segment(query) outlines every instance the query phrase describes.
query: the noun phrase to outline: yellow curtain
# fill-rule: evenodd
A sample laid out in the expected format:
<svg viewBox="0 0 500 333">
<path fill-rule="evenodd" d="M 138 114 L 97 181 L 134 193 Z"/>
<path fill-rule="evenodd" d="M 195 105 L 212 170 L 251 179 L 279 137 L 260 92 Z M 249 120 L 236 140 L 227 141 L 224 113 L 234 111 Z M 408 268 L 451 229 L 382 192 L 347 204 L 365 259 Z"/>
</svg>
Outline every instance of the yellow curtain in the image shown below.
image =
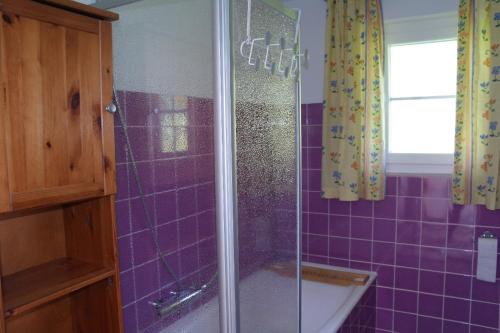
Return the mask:
<svg viewBox="0 0 500 333">
<path fill-rule="evenodd" d="M 470 203 L 483 204 L 489 209 L 500 209 L 500 195 L 498 185 L 500 173 L 499 161 L 500 157 L 500 106 L 496 103 L 500 95 L 500 0 L 460 0 L 458 38 L 458 64 L 455 154 L 453 184 L 453 197 L 455 203 L 464 204 Z"/>
<path fill-rule="evenodd" d="M 322 195 L 326 198 L 336 198 L 347 201 L 354 201 L 360 199 L 383 200 L 385 187 L 384 162 L 384 89 L 384 59 L 383 24 L 380 0 L 328 0 L 328 8 L 326 30 L 325 80 L 323 124 Z"/>
</svg>

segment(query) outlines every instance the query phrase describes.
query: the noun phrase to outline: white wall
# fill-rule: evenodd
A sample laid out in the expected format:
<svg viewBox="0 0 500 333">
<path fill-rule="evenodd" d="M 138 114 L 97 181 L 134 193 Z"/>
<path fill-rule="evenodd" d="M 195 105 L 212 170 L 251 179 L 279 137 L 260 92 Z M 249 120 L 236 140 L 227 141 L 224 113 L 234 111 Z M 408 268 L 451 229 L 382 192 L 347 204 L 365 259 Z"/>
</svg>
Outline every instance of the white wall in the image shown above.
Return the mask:
<svg viewBox="0 0 500 333">
<path fill-rule="evenodd" d="M 205 97 L 211 97 L 213 93 L 213 84 L 212 80 L 214 65 L 212 47 L 212 1 L 202 0 L 150 0 L 119 7 L 112 10 L 120 14 L 120 20 L 113 25 L 113 45 L 115 76 L 115 83 L 119 89 L 154 92 L 171 96 L 182 95 Z"/>
<path fill-rule="evenodd" d="M 120 15 L 120 20 L 113 23 L 113 52 L 115 79 L 115 85 L 121 90 L 154 92 L 171 96 L 182 95 L 204 97 L 213 97 L 213 72 L 214 64 L 212 48 L 212 1 L 204 0 L 150 0 L 131 4 L 111 9 Z M 94 0 L 77 0 L 83 3 L 94 3 Z"/>
<path fill-rule="evenodd" d="M 301 46 L 302 50 L 309 49 L 309 69 L 302 69 L 302 103 L 309 103 L 320 102 L 323 100 L 324 54 L 324 41 L 326 18 L 326 4 L 324 0 L 289 0 L 285 2 L 287 6 L 294 8 L 299 8 L 302 10 L 301 29 Z"/>
<path fill-rule="evenodd" d="M 457 11 L 458 9 L 458 0 L 382 0 L 382 6 L 384 18 L 386 20 L 415 16 L 432 15 L 446 12 Z"/>
<path fill-rule="evenodd" d="M 309 49 L 310 57 L 309 69 L 303 69 L 302 92 L 302 99 L 303 103 L 315 103 L 323 101 L 323 86 L 324 46 L 324 38 L 326 7 L 326 2 L 323 0 L 284 0 L 285 4 L 291 7 L 302 9 L 303 20 L 302 21 L 302 37 L 301 41 L 303 49 Z M 384 20 L 389 20 L 407 17 L 415 16 L 430 15 L 458 10 L 458 0 L 382 0 Z"/>
</svg>

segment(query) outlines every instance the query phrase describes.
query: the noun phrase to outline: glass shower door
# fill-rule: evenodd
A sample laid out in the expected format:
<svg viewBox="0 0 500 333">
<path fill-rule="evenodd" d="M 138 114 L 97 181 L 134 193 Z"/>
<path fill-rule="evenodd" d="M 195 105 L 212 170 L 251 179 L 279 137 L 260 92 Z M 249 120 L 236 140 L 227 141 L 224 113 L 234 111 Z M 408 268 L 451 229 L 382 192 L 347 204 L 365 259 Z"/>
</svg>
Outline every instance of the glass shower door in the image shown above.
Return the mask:
<svg viewBox="0 0 500 333">
<path fill-rule="evenodd" d="M 300 286 L 298 255 L 300 251 L 298 240 L 298 170 L 299 163 L 297 125 L 300 120 L 296 112 L 299 99 L 298 92 L 298 60 L 293 57 L 298 51 L 297 21 L 298 13 L 286 7 L 279 1 L 253 0 L 232 0 L 233 107 L 235 128 L 236 203 L 239 282 L 238 283 L 240 332 L 290 333 L 299 331 L 298 324 Z"/>
<path fill-rule="evenodd" d="M 208 0 L 102 0 L 97 3 L 118 13 L 121 19 L 113 24 L 114 83 L 118 97 L 118 110 L 115 123 L 118 192 L 117 196 L 123 312 L 126 333 L 147 333 L 169 332 L 178 333 L 219 332 L 215 206 L 213 59 L 213 2 Z M 170 311 L 168 307 L 190 295 L 197 296 Z"/>
<path fill-rule="evenodd" d="M 117 167 L 118 181 L 117 210 L 120 226 L 119 239 L 124 320 L 127 333 L 199 333 L 291 333 L 300 331 L 300 120 L 299 59 L 295 58 L 298 42 L 297 29 L 298 13 L 285 7 L 280 0 L 97 0 L 97 4 L 120 13 L 120 19 L 113 27 L 115 83 L 121 115 L 116 121 Z M 167 314 L 161 312 L 173 301 L 198 290 L 202 290 L 195 299 Z M 222 12 L 226 15 L 226 24 L 219 24 Z"/>
</svg>

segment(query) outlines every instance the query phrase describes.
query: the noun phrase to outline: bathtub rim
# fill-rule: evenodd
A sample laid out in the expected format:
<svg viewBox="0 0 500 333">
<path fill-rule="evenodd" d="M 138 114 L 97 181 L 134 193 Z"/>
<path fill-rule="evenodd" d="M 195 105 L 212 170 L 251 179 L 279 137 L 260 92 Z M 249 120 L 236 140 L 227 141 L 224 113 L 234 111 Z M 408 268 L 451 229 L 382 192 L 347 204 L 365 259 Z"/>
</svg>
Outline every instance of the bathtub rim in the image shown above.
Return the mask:
<svg viewBox="0 0 500 333">
<path fill-rule="evenodd" d="M 377 276 L 376 272 L 340 267 L 303 261 L 301 265 L 306 266 L 334 270 L 345 272 L 349 272 L 369 275 L 369 278 L 366 284 L 362 286 L 355 286 L 354 291 L 348 299 L 344 301 L 340 308 L 327 320 L 317 333 L 335 333 L 344 323 L 354 308 L 368 289 L 374 282 Z"/>
</svg>

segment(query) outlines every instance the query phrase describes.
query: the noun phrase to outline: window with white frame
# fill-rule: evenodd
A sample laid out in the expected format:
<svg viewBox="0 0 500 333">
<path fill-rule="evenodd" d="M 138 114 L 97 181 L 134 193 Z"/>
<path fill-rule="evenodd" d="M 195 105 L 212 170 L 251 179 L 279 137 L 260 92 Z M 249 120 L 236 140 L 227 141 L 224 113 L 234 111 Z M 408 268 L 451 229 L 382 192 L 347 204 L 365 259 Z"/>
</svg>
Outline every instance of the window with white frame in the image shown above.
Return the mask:
<svg viewBox="0 0 500 333">
<path fill-rule="evenodd" d="M 456 14 L 443 15 L 409 19 L 387 22 L 386 29 L 387 70 L 386 76 L 387 82 L 387 172 L 392 173 L 451 173 L 453 160 L 455 117 L 457 60 Z"/>
</svg>

